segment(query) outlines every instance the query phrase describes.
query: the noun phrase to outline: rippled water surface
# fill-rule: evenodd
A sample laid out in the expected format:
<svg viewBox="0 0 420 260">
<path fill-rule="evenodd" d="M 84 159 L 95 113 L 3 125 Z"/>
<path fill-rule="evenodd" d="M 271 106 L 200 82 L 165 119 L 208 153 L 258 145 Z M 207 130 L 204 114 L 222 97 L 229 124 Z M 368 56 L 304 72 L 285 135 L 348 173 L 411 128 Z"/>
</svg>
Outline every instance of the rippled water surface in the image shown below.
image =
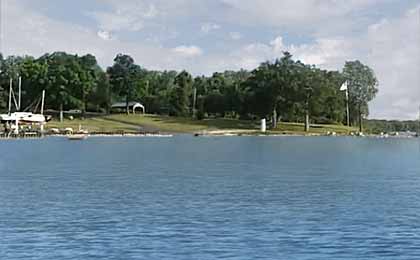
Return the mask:
<svg viewBox="0 0 420 260">
<path fill-rule="evenodd" d="M 60 138 L 6 141 L 0 142 L 0 259 L 60 260 L 65 259 L 316 259 L 420 259 L 420 144 L 418 139 L 365 139 L 343 138 L 262 137 L 197 138 L 181 136 L 172 138 L 91 138 L 82 142 L 71 142 Z"/>
</svg>

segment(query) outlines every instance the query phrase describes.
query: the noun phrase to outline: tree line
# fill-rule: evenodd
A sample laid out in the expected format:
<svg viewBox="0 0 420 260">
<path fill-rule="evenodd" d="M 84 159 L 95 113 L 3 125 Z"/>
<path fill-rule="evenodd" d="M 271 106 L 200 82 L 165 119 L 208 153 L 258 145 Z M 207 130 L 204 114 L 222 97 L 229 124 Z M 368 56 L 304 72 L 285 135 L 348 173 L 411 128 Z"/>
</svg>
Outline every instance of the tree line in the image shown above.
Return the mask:
<svg viewBox="0 0 420 260">
<path fill-rule="evenodd" d="M 350 122 L 355 125 L 361 122 L 369 113 L 368 103 L 376 96 L 378 82 L 372 69 L 358 61 L 347 61 L 342 71 L 324 70 L 294 59 L 292 55 L 286 52 L 279 59 L 265 62 L 251 72 L 246 70 L 217 72 L 210 76 L 194 76 L 186 71 L 160 71 L 148 70 L 135 63 L 134 59 L 128 55 L 120 54 L 115 57 L 113 65 L 103 70 L 93 55 L 78 56 L 61 52 L 56 52 L 36 58 L 28 56 L 18 56 L 0 57 L 0 110 L 7 110 L 9 82 L 11 78 L 16 83 L 20 76 L 22 80 L 22 107 L 28 107 L 41 94 L 42 90 L 46 90 L 46 108 L 59 111 L 74 109 L 80 109 L 84 115 L 87 111 L 94 112 L 109 113 L 113 102 L 139 101 L 145 106 L 148 113 L 187 117 L 193 117 L 199 120 L 211 117 L 224 117 L 246 119 L 269 118 L 275 128 L 278 121 L 301 122 L 310 121 L 314 123 L 346 123 L 346 93 L 339 88 L 344 82 L 348 83 L 348 98 Z"/>
</svg>

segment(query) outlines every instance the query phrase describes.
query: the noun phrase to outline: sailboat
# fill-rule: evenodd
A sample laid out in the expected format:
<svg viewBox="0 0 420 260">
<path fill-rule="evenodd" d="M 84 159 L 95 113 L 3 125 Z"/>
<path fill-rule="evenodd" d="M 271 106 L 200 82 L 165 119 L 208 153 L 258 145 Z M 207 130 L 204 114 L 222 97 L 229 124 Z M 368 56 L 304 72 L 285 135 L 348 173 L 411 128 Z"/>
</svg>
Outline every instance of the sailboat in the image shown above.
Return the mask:
<svg viewBox="0 0 420 260">
<path fill-rule="evenodd" d="M 44 111 L 45 89 L 42 93 L 41 104 L 41 113 L 39 114 L 31 112 L 21 112 L 21 78 L 19 78 L 19 87 L 18 100 L 16 100 L 15 94 L 13 90 L 13 79 L 10 80 L 9 100 L 8 113 L 6 114 L 0 114 L 0 122 L 5 125 L 6 129 L 10 128 L 9 134 L 14 133 L 12 134 L 18 135 L 19 133 L 20 125 L 37 125 L 41 127 L 41 131 L 43 131 L 44 125 L 53 118 L 50 116 L 45 116 L 43 112 Z M 15 107 L 17 112 L 12 112 L 12 99 L 14 102 Z"/>
</svg>

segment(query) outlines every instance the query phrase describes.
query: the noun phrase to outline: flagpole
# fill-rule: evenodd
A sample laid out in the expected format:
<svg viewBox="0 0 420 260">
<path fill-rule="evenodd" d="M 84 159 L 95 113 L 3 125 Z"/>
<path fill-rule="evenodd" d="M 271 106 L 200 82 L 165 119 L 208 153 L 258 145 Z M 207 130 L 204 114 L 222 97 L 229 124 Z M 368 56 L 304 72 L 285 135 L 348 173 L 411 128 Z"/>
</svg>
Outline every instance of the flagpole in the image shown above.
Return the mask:
<svg viewBox="0 0 420 260">
<path fill-rule="evenodd" d="M 346 90 L 346 104 L 347 120 L 347 126 L 350 127 L 350 118 L 349 103 L 349 96 L 348 87 Z"/>
<path fill-rule="evenodd" d="M 346 109 L 347 121 L 347 125 L 349 128 L 350 124 L 350 118 L 349 101 L 349 97 L 348 82 L 346 82 L 348 81 L 344 82 L 340 88 L 340 91 L 347 91 L 345 92 L 346 96 Z"/>
</svg>

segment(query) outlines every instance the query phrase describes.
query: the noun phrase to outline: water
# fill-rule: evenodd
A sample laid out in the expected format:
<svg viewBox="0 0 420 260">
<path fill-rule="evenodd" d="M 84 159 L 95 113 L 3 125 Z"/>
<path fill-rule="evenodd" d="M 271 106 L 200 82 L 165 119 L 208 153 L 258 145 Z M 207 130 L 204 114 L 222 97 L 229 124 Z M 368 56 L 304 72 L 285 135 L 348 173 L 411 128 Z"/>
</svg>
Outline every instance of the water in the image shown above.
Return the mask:
<svg viewBox="0 0 420 260">
<path fill-rule="evenodd" d="M 35 260 L 76 259 L 330 259 L 420 259 L 420 140 L 388 139 L 269 137 L 196 138 L 181 136 L 173 138 L 92 138 L 82 142 L 71 142 L 61 138 L 6 141 L 0 142 L 0 259 L 31 259 Z"/>
</svg>

